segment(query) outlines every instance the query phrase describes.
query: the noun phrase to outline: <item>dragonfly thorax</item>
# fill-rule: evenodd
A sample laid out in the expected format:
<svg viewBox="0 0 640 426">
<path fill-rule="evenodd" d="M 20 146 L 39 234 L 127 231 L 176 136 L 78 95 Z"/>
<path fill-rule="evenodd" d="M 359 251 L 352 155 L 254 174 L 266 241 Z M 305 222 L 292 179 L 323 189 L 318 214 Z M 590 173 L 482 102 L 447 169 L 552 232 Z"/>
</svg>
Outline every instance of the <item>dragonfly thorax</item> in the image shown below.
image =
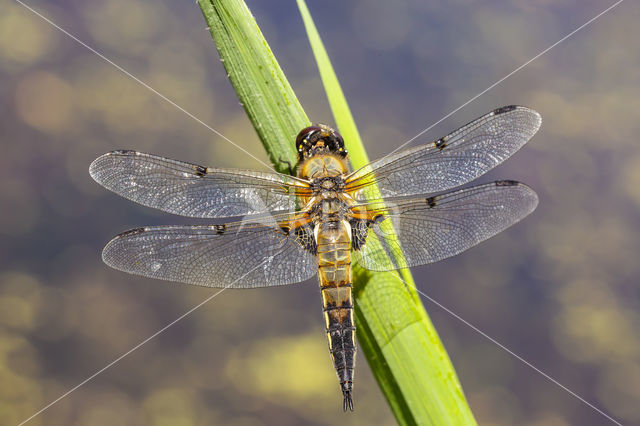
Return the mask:
<svg viewBox="0 0 640 426">
<path fill-rule="evenodd" d="M 323 194 L 325 197 L 314 197 L 310 202 L 306 210 L 313 222 L 317 224 L 317 223 L 325 221 L 342 220 L 347 216 L 350 206 L 350 202 L 346 197 L 339 193 L 332 194 Z"/>
<path fill-rule="evenodd" d="M 325 198 L 328 196 L 334 196 L 338 192 L 343 192 L 344 190 L 345 183 L 344 179 L 342 175 L 336 176 L 327 176 L 311 180 L 311 186 L 313 191 L 315 195 L 320 196 Z"/>
<path fill-rule="evenodd" d="M 332 154 L 318 154 L 302 162 L 298 167 L 298 173 L 300 178 L 311 180 L 314 187 L 325 185 L 330 185 L 330 183 L 324 183 L 329 178 L 337 178 L 347 173 L 348 169 L 345 159 Z"/>
<path fill-rule="evenodd" d="M 337 184 L 336 180 L 333 178 L 329 177 L 329 178 L 322 179 L 319 186 L 324 190 L 328 190 L 335 189 L 335 188 Z"/>
</svg>

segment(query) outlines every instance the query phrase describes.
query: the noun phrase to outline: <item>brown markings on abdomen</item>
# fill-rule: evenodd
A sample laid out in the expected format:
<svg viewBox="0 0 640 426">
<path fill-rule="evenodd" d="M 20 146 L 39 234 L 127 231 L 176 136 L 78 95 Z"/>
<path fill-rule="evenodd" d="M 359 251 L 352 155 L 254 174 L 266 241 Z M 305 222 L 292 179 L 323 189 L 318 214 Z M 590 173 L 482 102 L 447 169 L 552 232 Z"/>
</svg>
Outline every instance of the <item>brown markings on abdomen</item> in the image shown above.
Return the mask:
<svg viewBox="0 0 640 426">
<path fill-rule="evenodd" d="M 343 408 L 353 410 L 352 391 L 356 347 L 355 342 L 355 327 L 353 315 L 352 281 L 351 264 L 351 238 L 349 226 L 345 221 L 328 221 L 319 224 L 316 238 L 319 263 L 319 279 L 323 302 L 323 309 L 330 353 L 340 382 L 344 397 Z"/>
</svg>

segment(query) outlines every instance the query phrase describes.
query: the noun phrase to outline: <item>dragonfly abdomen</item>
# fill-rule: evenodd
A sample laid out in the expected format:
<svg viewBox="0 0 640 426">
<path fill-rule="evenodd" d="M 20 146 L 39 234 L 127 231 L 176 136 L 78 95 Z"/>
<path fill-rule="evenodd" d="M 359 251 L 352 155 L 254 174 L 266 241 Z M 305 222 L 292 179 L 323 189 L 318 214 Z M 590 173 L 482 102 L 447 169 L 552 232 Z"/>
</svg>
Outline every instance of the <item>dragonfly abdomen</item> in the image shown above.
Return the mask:
<svg viewBox="0 0 640 426">
<path fill-rule="evenodd" d="M 332 221 L 319 224 L 316 238 L 319 263 L 318 271 L 323 303 L 323 311 L 330 352 L 341 386 L 344 397 L 344 409 L 353 409 L 352 397 L 353 375 L 355 364 L 355 328 L 353 316 L 352 282 L 351 267 L 351 234 L 348 223 L 344 221 Z"/>
</svg>

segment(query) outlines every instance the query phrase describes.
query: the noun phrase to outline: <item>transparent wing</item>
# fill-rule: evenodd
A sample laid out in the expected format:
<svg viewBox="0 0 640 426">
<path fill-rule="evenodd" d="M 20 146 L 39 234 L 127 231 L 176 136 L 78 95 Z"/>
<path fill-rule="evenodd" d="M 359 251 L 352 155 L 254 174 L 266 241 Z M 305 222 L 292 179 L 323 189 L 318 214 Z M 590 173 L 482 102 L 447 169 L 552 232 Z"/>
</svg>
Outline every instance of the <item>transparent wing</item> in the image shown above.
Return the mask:
<svg viewBox="0 0 640 426">
<path fill-rule="evenodd" d="M 296 192 L 304 192 L 308 186 L 304 182 L 282 174 L 240 170 L 214 169 L 134 151 L 114 151 L 98 157 L 91 165 L 89 171 L 94 180 L 108 189 L 128 199 L 149 207 L 184 216 L 203 218 L 220 218 L 263 213 L 271 211 L 295 211 Z"/>
<path fill-rule="evenodd" d="M 312 230 L 309 226 L 293 228 L 290 215 L 275 216 L 272 223 L 261 223 L 254 221 L 235 222 L 224 225 L 200 226 L 164 226 L 133 229 L 117 236 L 105 246 L 102 257 L 106 264 L 121 271 L 153 278 L 211 287 L 248 288 L 282 285 L 303 281 L 316 274 L 318 263 L 315 255 L 305 247 L 313 236 Z"/>
<path fill-rule="evenodd" d="M 542 117 L 535 111 L 521 106 L 507 106 L 495 110 L 475 120 L 443 138 L 428 145 L 421 146 L 382 158 L 355 172 L 347 178 L 346 191 L 356 191 L 355 198 L 362 201 L 379 197 L 366 187 L 374 182 L 378 184 L 382 197 L 422 194 L 444 191 L 467 183 L 480 176 L 504 161 L 525 144 L 539 129 Z"/>
<path fill-rule="evenodd" d="M 378 271 L 385 271 L 431 263 L 456 255 L 497 234 L 525 217 L 534 210 L 538 202 L 537 194 L 526 185 L 513 181 L 499 181 L 432 197 L 388 202 L 385 207 L 380 203 L 371 203 L 366 205 L 372 216 L 381 215 L 369 226 L 364 246 L 358 251 L 354 251 L 355 258 L 365 268 Z"/>
</svg>

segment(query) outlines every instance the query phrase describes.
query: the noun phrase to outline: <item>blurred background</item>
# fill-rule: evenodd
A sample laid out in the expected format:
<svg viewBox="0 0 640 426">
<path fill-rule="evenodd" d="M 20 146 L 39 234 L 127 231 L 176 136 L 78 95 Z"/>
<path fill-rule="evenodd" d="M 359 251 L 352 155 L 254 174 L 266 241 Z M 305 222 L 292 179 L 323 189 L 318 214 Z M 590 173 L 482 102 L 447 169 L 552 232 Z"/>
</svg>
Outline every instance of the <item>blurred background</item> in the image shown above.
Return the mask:
<svg viewBox="0 0 640 426">
<path fill-rule="evenodd" d="M 258 163 L 14 1 L 0 0 L 0 395 L 0 424 L 17 424 L 216 291 L 135 277 L 106 268 L 99 257 L 102 247 L 115 234 L 136 226 L 190 222 L 132 204 L 98 186 L 88 176 L 88 164 L 100 154 L 115 149 L 134 149 L 207 165 L 265 169 Z M 537 109 L 543 117 L 542 129 L 526 147 L 479 182 L 506 178 L 524 181 L 538 192 L 541 202 L 535 213 L 509 230 L 459 256 L 412 271 L 420 289 L 622 423 L 640 424 L 640 375 L 640 120 L 640 3 L 627 1 L 429 131 L 411 145 L 430 142 L 500 105 L 521 104 Z M 356 424 L 387 425 L 395 423 L 361 353 L 356 374 L 356 413 L 343 415 L 338 384 L 327 352 L 317 283 L 312 280 L 302 285 L 247 291 L 226 291 L 32 420 L 32 425 L 235 425 Z M 329 0 L 309 3 L 372 159 L 388 153 L 609 6 L 613 1 L 542 0 L 368 1 L 347 2 Z M 267 158 L 228 81 L 197 4 L 166 0 L 32 1 L 28 4 L 266 162 Z M 451 357 L 478 422 L 483 425 L 611 425 L 607 419 L 426 299 L 425 304 Z M 333 122 L 294 0 L 247 2 L 312 121 Z"/>
</svg>

